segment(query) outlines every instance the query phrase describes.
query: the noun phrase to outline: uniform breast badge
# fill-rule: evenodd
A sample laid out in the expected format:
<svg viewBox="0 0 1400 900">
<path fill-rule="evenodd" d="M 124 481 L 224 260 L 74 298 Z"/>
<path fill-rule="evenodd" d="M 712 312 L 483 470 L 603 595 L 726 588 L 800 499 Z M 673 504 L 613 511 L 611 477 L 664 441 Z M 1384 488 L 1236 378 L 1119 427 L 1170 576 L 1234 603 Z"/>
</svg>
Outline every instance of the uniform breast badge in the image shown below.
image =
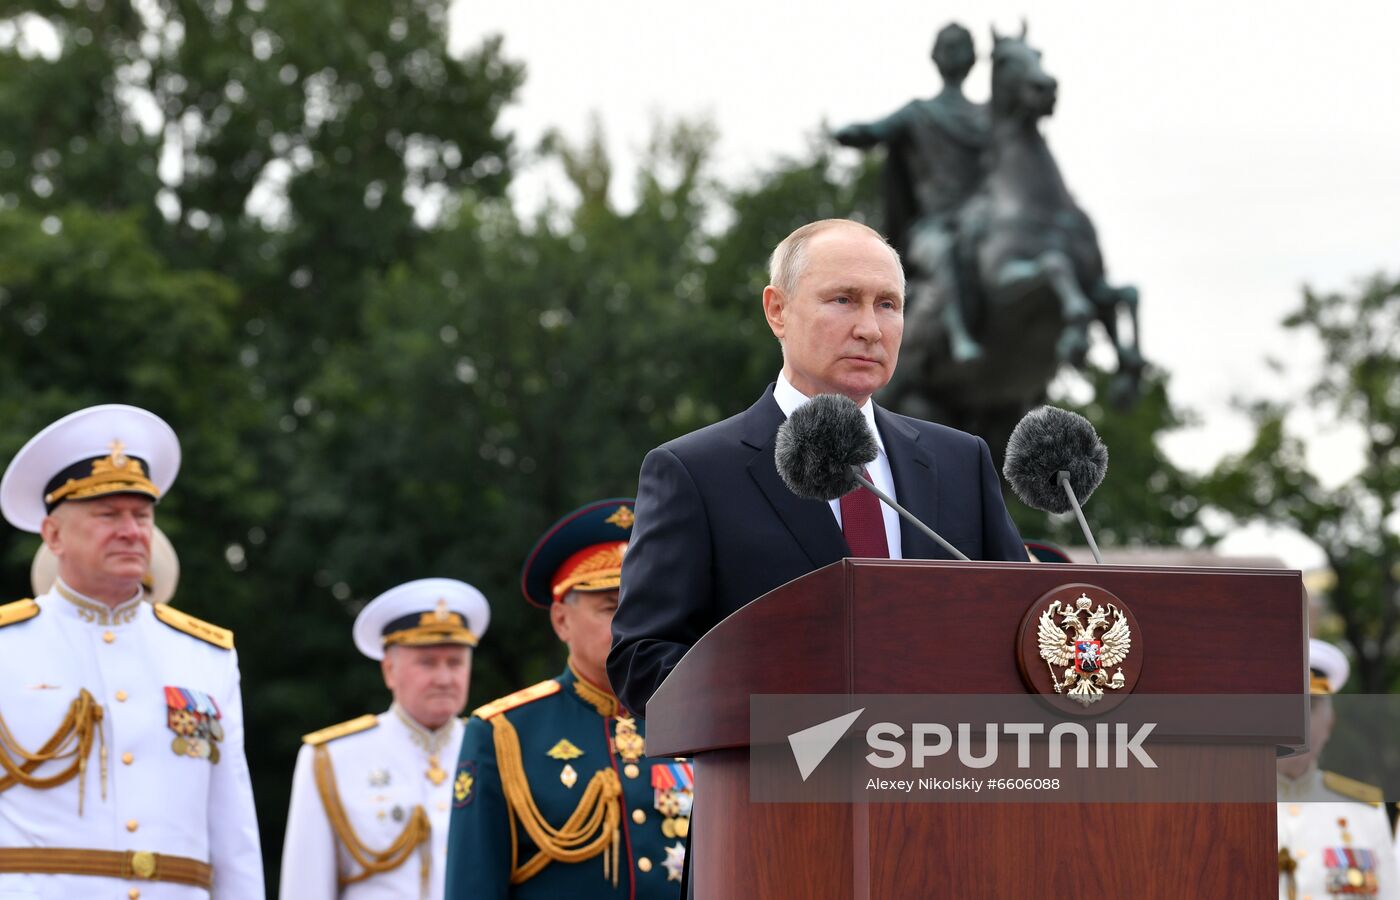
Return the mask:
<svg viewBox="0 0 1400 900">
<path fill-rule="evenodd" d="M 219 743 L 224 737 L 224 731 L 220 721 L 221 715 L 217 702 L 209 695 L 199 691 L 167 685 L 164 689 L 167 702 L 167 725 L 176 735 L 171 746 L 175 755 L 209 760 L 211 764 L 218 764 L 220 757 Z"/>
<path fill-rule="evenodd" d="M 576 759 L 583 755 L 583 751 L 571 742 L 566 739 L 561 739 L 548 751 L 546 755 L 553 759 L 564 761 L 568 761 Z"/>
<path fill-rule="evenodd" d="M 654 807 L 663 818 L 661 829 L 664 836 L 669 839 L 687 837 L 693 798 L 693 771 L 691 763 L 677 761 L 666 763 L 655 763 L 652 767 L 652 784 L 654 791 Z"/>
<path fill-rule="evenodd" d="M 617 717 L 613 744 L 615 752 L 624 762 L 624 774 L 629 778 L 636 778 L 641 773 L 637 763 L 645 754 L 645 745 L 644 740 L 637 730 L 635 719 L 626 715 Z"/>
<path fill-rule="evenodd" d="M 1023 679 L 1036 693 L 1059 695 L 1072 702 L 1055 701 L 1054 706 L 1076 715 L 1098 714 L 1115 706 L 1135 688 L 1142 666 L 1140 630 L 1134 615 L 1117 596 L 1092 584 L 1066 584 L 1047 593 L 1034 603 L 1024 616 L 1018 640 L 1018 662 Z M 1109 691 L 1117 695 L 1107 700 Z"/>
</svg>

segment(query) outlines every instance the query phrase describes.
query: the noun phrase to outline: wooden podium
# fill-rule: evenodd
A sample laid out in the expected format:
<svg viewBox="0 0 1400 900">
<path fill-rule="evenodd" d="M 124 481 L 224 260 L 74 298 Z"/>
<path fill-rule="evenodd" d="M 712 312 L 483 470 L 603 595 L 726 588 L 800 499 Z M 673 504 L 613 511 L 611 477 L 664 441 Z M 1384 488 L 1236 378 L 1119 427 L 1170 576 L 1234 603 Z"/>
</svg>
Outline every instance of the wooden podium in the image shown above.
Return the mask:
<svg viewBox="0 0 1400 900">
<path fill-rule="evenodd" d="M 1028 691 L 1018 668 L 1018 639 L 1028 608 L 1048 591 L 1076 581 L 1099 586 L 1130 605 L 1139 626 L 1134 651 L 1144 654 L 1134 694 L 1304 694 L 1306 685 L 1307 617 L 1300 575 L 1295 571 L 916 561 L 843 560 L 777 588 L 725 619 L 694 646 L 656 692 L 647 709 L 648 754 L 696 757 L 696 801 L 691 833 L 691 886 L 696 898 L 1029 898 L 1033 897 L 1264 898 L 1279 890 L 1274 803 L 751 803 L 749 778 L 749 697 L 754 694 L 1023 694 Z M 1257 733 L 1227 739 L 1209 752 L 1230 754 L 1234 770 L 1272 790 L 1277 747 L 1306 743 L 1306 704 L 1267 739 Z M 972 638 L 980 650 L 980 665 L 929 665 Z"/>
</svg>

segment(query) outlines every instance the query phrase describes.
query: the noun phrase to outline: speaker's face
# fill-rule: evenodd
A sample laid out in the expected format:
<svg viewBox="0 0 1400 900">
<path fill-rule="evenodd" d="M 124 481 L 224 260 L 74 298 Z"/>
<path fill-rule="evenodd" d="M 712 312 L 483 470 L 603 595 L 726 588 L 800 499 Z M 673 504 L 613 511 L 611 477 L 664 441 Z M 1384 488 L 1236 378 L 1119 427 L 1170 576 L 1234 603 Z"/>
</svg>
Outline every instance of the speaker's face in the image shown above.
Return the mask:
<svg viewBox="0 0 1400 900">
<path fill-rule="evenodd" d="M 785 374 L 796 388 L 809 397 L 824 393 L 842 394 L 861 404 L 889 381 L 896 367 L 904 326 L 903 274 L 891 249 L 872 233 L 848 227 L 836 227 L 812 237 L 801 252 L 801 269 L 790 297 L 771 287 L 764 300 L 769 324 L 783 345 Z"/>
</svg>

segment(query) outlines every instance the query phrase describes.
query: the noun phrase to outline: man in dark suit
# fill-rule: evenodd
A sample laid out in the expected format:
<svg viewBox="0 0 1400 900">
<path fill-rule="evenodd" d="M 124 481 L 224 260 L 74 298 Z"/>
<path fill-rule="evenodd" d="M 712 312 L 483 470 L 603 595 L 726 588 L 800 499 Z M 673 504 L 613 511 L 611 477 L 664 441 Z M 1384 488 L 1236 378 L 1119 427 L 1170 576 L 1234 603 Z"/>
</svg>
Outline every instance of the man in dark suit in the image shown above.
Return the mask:
<svg viewBox="0 0 1400 900">
<path fill-rule="evenodd" d="M 607 665 L 609 677 L 625 707 L 644 716 L 649 698 L 690 647 L 725 616 L 785 582 L 845 557 L 948 558 L 937 545 L 862 488 L 828 504 L 796 497 L 783 483 L 774 465 L 774 435 L 786 416 L 818 393 L 840 393 L 859 404 L 881 450 L 867 470 L 872 481 L 973 559 L 1026 561 L 1027 553 L 1007 513 L 987 444 L 976 436 L 881 410 L 870 399 L 894 374 L 904 325 L 904 276 L 896 253 L 876 231 L 850 220 L 823 220 L 799 228 L 774 249 L 763 304 L 766 320 L 783 348 L 783 368 L 776 381 L 748 411 L 667 443 L 648 454 L 641 468 L 633 536 L 623 564 L 620 604 L 613 621 L 613 644 Z"/>
</svg>

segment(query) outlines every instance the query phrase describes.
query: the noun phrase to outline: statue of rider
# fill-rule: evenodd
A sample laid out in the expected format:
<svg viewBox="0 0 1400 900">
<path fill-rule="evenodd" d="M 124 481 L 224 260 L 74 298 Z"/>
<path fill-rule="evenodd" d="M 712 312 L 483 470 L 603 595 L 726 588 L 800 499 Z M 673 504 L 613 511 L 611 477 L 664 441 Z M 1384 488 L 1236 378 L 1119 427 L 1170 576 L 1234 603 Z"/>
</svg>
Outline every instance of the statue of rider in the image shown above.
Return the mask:
<svg viewBox="0 0 1400 900">
<path fill-rule="evenodd" d="M 987 106 L 969 101 L 961 86 L 977 59 L 971 32 L 953 22 L 938 31 L 931 56 L 944 82 L 941 92 L 931 99 L 914 100 L 882 120 L 843 127 L 832 136 L 842 145 L 859 148 L 885 144 L 888 154 L 884 177 L 887 234 L 904 259 L 910 290 L 905 347 L 931 353 L 929 344 L 941 316 L 955 360 L 968 360 L 981 356 L 981 348 L 968 332 L 979 319 L 975 291 L 964 290 L 954 252 L 956 217 L 960 208 L 975 193 L 985 174 L 984 152 L 989 143 L 990 121 Z M 907 361 L 901 368 L 912 371 L 920 367 Z"/>
</svg>

